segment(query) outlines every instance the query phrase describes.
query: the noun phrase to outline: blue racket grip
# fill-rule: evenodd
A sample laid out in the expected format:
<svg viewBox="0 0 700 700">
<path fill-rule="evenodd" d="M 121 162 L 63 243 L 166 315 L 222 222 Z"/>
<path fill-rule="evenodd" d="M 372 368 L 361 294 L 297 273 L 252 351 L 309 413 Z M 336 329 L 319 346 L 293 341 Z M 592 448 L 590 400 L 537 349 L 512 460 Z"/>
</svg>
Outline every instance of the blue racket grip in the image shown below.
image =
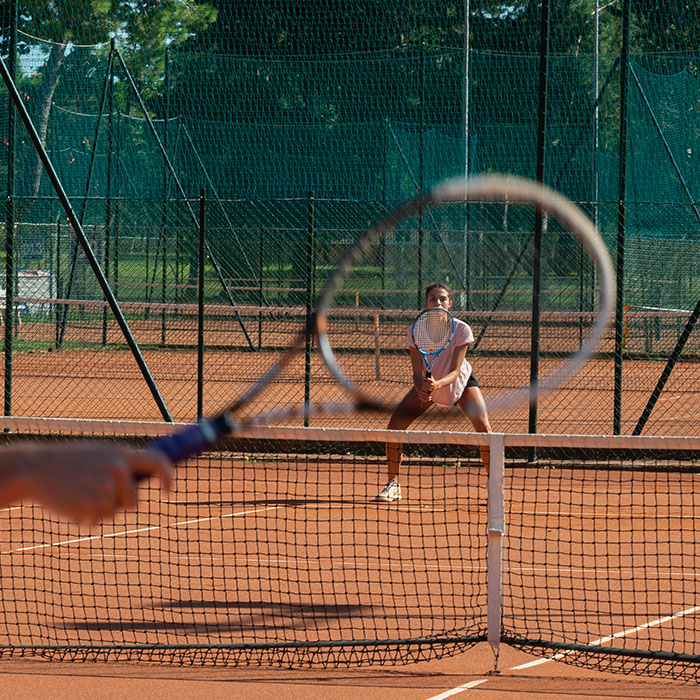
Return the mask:
<svg viewBox="0 0 700 700">
<path fill-rule="evenodd" d="M 160 438 L 150 443 L 148 449 L 158 451 L 165 455 L 173 464 L 178 463 L 209 448 L 220 439 L 231 431 L 232 422 L 230 415 L 224 414 L 197 424 L 189 426 L 181 431 Z"/>
</svg>

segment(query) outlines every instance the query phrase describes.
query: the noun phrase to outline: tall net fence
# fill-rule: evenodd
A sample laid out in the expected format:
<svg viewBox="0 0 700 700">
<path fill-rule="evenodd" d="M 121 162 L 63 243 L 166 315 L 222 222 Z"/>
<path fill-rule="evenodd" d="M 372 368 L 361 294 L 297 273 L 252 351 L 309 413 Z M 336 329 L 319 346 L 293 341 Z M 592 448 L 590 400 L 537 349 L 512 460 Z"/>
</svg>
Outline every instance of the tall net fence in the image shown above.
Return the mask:
<svg viewBox="0 0 700 700">
<path fill-rule="evenodd" d="M 387 210 L 447 177 L 499 171 L 533 178 L 542 159 L 544 181 L 580 205 L 597 224 L 619 266 L 622 294 L 607 344 L 586 371 L 552 398 L 538 418 L 540 431 L 684 434 L 697 430 L 698 344 L 694 312 L 700 294 L 697 234 L 698 43 L 700 15 L 693 6 L 658 7 L 658 3 L 549 3 L 513 3 L 500 12 L 489 2 L 326 2 L 309 4 L 270 0 L 258 3 L 188 3 L 168 15 L 168 2 L 156 3 L 149 13 L 150 33 L 120 4 L 86 20 L 84 4 L 19 3 L 2 6 L 3 57 L 15 59 L 14 82 L 82 225 L 104 279 L 101 285 L 3 89 L 0 128 L 8 145 L 4 173 L 12 206 L 4 212 L 5 274 L 13 282 L 4 338 L 6 414 L 190 420 L 197 417 L 199 392 L 208 411 L 218 407 L 266 368 L 270 356 L 300 324 L 344 248 Z M 544 232 L 541 315 L 551 343 L 533 351 L 527 342 L 533 303 L 533 223 L 510 208 L 474 205 L 441 220 L 424 218 L 394 233 L 346 298 L 348 334 L 395 384 L 397 396 L 411 382 L 408 360 L 399 360 L 409 312 L 421 308 L 422 286 L 439 279 L 455 288 L 457 313 L 475 330 L 474 369 L 487 396 L 524 377 L 535 353 L 545 362 L 561 360 L 585 331 L 597 289 L 596 273 L 556 228 Z M 112 291 L 134 334 L 130 343 L 105 300 L 104 282 Z M 526 410 L 494 420 L 496 429 L 519 431 L 527 425 Z M 204 281 L 199 277 L 199 229 L 204 228 Z M 289 378 L 291 396 L 305 380 L 302 372 Z M 200 297 L 206 306 L 204 322 L 196 314 Z M 204 342 L 204 363 L 198 364 L 197 347 Z M 442 428 L 459 425 L 446 415 Z"/>
<path fill-rule="evenodd" d="M 510 645 L 557 661 L 609 671 L 698 681 L 698 536 L 693 524 L 698 514 L 698 439 L 688 438 L 512 435 L 413 431 L 401 436 L 405 455 L 401 476 L 403 499 L 392 504 L 376 499 L 387 473 L 383 450 L 397 432 L 267 427 L 243 433 L 179 467 L 175 491 L 164 497 L 156 482 L 142 485 L 138 509 L 89 530 L 56 519 L 39 507 L 26 502 L 0 512 L 0 657 L 36 655 L 47 659 L 114 660 L 204 665 L 251 664 L 330 667 L 412 662 L 456 655 L 480 642 Z M 2 420 L 3 442 L 103 439 L 141 445 L 170 429 L 162 423 L 110 422 L 15 418 Z M 488 444 L 492 461 L 488 486 L 479 448 Z"/>
</svg>

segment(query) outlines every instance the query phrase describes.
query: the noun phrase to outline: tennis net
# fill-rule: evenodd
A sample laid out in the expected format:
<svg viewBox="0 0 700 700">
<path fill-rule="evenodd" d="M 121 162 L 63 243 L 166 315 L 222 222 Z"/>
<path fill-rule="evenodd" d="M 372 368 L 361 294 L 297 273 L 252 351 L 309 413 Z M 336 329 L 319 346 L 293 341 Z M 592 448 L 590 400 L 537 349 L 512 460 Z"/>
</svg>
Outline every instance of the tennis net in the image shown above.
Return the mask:
<svg viewBox="0 0 700 700">
<path fill-rule="evenodd" d="M 699 554 L 694 524 L 700 512 L 700 440 L 687 438 L 593 437 L 338 430 L 276 427 L 252 430 L 179 467 L 176 491 L 164 500 L 155 482 L 143 485 L 139 509 L 88 530 L 56 520 L 39 507 L 23 503 L 3 510 L 0 531 L 0 656 L 37 655 L 52 659 L 136 660 L 184 664 L 348 665 L 415 662 L 461 653 L 480 642 L 512 645 L 534 654 L 606 670 L 697 680 L 700 663 L 698 587 Z M 142 443 L 173 428 L 164 424 L 3 418 L 3 441 L 103 438 Z M 374 498 L 385 482 L 384 442 L 399 439 L 404 443 L 403 501 L 387 504 Z M 491 477 L 487 482 L 478 447 L 487 443 L 491 450 Z"/>
</svg>

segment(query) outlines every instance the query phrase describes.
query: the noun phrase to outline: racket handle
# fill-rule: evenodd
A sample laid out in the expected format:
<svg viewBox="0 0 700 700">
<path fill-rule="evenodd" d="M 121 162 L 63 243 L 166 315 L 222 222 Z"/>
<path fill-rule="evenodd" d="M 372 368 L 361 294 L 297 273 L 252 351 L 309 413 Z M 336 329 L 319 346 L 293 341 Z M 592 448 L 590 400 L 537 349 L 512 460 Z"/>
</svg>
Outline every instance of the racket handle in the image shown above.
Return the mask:
<svg viewBox="0 0 700 700">
<path fill-rule="evenodd" d="M 178 432 L 160 438 L 150 443 L 148 449 L 158 451 L 165 455 L 173 464 L 178 463 L 209 448 L 225 435 L 231 431 L 231 419 L 229 414 L 223 414 L 216 417 L 188 427 Z"/>
<path fill-rule="evenodd" d="M 432 377 L 432 373 L 431 370 L 427 370 L 426 373 L 426 378 L 430 378 Z"/>
</svg>

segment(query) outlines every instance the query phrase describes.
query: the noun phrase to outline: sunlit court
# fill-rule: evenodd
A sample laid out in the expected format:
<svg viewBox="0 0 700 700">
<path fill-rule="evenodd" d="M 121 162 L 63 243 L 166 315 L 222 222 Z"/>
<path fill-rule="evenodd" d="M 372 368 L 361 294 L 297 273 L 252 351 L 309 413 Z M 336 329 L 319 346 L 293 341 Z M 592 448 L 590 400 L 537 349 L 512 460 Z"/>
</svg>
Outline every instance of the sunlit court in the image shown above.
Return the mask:
<svg viewBox="0 0 700 700">
<path fill-rule="evenodd" d="M 0 233 L 0 330 L 4 411 L 0 419 L 0 673 L 11 697 L 356 698 L 695 697 L 700 669 L 697 520 L 700 515 L 700 334 L 697 65 L 700 10 L 689 4 L 623 0 L 569 2 L 276 0 L 37 3 L 11 0 L 0 9 L 1 177 L 6 194 Z"/>
</svg>

